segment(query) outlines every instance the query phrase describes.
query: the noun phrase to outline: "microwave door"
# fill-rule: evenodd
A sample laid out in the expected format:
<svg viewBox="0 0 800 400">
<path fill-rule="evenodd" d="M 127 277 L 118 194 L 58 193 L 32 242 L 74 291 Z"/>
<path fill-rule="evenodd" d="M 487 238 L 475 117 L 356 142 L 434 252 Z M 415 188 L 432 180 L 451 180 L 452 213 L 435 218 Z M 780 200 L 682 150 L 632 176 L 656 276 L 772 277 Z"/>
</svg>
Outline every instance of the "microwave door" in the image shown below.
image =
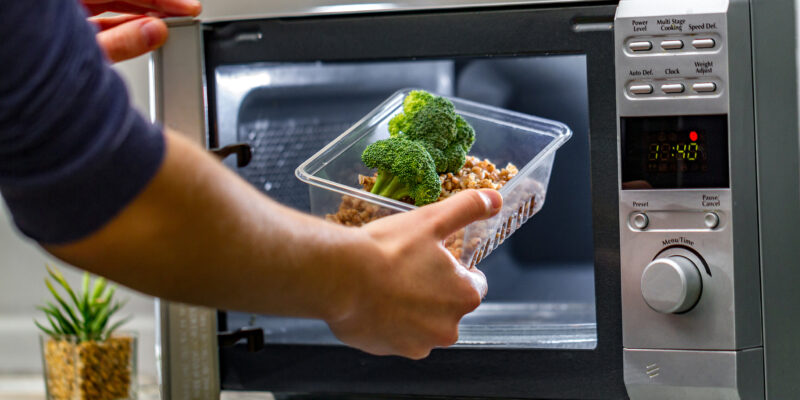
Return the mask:
<svg viewBox="0 0 800 400">
<path fill-rule="evenodd" d="M 342 345 L 321 321 L 253 315 L 219 310 L 219 333 L 224 336 L 242 329 L 264 334 L 247 336 L 251 342 L 220 339 L 219 356 L 220 381 L 223 389 L 291 393 L 539 398 L 624 398 L 620 304 L 617 157 L 612 22 L 615 6 L 531 7 L 364 15 L 286 18 L 208 23 L 203 26 L 209 134 L 208 142 L 213 148 L 243 142 L 253 147 L 253 158 L 249 166 L 236 169 L 242 177 L 274 199 L 305 212 L 312 208 L 307 185 L 294 178 L 294 169 L 398 89 L 415 87 L 560 121 L 570 126 L 575 135 L 557 154 L 545 208 L 479 265 L 489 278 L 490 290 L 484 304 L 461 321 L 459 342 L 451 348 L 434 350 L 429 358 L 417 362 L 394 357 L 374 357 Z"/>
<path fill-rule="evenodd" d="M 359 120 L 398 88 L 417 87 L 452 96 L 453 88 L 454 63 L 450 61 L 422 61 L 399 66 L 391 62 L 329 64 L 317 62 L 285 63 L 250 63 L 219 66 L 214 71 L 213 82 L 216 95 L 216 122 L 215 141 L 223 145 L 242 142 L 250 144 L 253 149 L 253 159 L 248 167 L 236 169 L 246 180 L 277 201 L 302 211 L 310 211 L 308 188 L 293 175 L 295 168 Z"/>
</svg>

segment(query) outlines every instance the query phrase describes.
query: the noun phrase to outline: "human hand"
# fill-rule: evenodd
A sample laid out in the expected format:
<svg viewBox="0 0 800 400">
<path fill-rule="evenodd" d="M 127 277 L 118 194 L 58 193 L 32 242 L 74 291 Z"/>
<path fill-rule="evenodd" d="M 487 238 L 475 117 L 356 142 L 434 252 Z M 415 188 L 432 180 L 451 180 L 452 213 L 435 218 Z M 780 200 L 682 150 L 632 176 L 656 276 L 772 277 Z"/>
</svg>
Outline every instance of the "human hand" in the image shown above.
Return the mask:
<svg viewBox="0 0 800 400">
<path fill-rule="evenodd" d="M 92 16 L 89 20 L 97 25 L 100 31 L 96 36 L 98 43 L 112 62 L 118 62 L 137 57 L 160 47 L 166 41 L 168 33 L 166 25 L 160 18 L 170 16 L 197 16 L 201 11 L 201 4 L 195 0 L 81 0 Z M 99 17 L 98 15 L 106 12 L 124 13 L 122 15 L 111 17 Z"/>
<path fill-rule="evenodd" d="M 399 214 L 377 220 L 361 228 L 372 244 L 356 257 L 359 270 L 351 287 L 350 302 L 341 315 L 327 322 L 335 335 L 346 344 L 376 355 L 399 355 L 415 359 L 425 358 L 434 347 L 445 347 L 454 344 L 458 338 L 458 324 L 463 316 L 478 307 L 487 290 L 486 278 L 481 271 L 461 265 L 443 245 L 444 239 L 474 221 L 488 218 L 498 213 L 502 205 L 502 196 L 495 190 L 471 191 L 463 192 L 444 201 L 423 207 L 412 212 Z"/>
</svg>

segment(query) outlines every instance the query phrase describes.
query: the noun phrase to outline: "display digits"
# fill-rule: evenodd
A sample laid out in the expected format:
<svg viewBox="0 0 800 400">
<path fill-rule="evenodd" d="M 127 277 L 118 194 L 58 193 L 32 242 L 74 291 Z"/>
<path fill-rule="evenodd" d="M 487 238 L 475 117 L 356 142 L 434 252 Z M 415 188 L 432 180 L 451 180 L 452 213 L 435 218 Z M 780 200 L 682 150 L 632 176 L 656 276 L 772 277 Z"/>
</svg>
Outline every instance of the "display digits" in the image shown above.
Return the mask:
<svg viewBox="0 0 800 400">
<path fill-rule="evenodd" d="M 646 134 L 648 169 L 652 171 L 697 171 L 704 168 L 706 157 L 704 150 L 705 137 L 696 131 L 673 132 L 668 131 L 650 132 Z"/>
<path fill-rule="evenodd" d="M 699 145 L 695 142 L 689 143 L 688 150 L 687 158 L 689 161 L 693 161 L 697 160 L 698 155 L 699 151 Z"/>
<path fill-rule="evenodd" d="M 687 156 L 686 150 L 687 146 L 685 143 L 680 143 L 675 146 L 676 154 L 676 158 L 683 160 L 686 160 Z"/>
<path fill-rule="evenodd" d="M 649 153 L 648 160 L 651 161 L 655 161 L 659 160 L 660 145 L 656 143 L 651 143 L 649 149 Z"/>
</svg>

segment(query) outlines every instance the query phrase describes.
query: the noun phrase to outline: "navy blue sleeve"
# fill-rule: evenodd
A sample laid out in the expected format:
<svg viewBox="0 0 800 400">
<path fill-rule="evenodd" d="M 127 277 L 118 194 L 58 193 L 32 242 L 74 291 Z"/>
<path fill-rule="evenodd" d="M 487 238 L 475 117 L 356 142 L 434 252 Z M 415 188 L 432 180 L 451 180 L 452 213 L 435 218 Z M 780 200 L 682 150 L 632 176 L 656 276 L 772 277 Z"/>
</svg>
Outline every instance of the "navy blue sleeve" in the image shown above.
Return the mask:
<svg viewBox="0 0 800 400">
<path fill-rule="evenodd" d="M 161 129 L 151 124 L 131 107 L 124 82 L 109 65 L 95 40 L 95 28 L 86 21 L 85 11 L 76 0 L 0 0 L 0 157 L 0 190 L 18 228 L 26 235 L 44 244 L 63 244 L 83 238 L 105 225 L 142 191 L 161 165 L 165 146 Z"/>
</svg>

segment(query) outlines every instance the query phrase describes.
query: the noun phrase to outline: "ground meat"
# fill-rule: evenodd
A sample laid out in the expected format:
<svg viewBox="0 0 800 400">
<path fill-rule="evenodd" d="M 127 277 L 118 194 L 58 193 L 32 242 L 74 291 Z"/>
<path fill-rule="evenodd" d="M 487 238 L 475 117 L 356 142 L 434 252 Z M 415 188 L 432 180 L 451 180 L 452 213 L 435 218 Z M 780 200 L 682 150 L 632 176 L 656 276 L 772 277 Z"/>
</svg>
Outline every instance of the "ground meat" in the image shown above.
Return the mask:
<svg viewBox="0 0 800 400">
<path fill-rule="evenodd" d="M 443 200 L 463 190 L 470 189 L 481 189 L 485 188 L 499 190 L 518 173 L 517 167 L 510 163 L 504 168 L 499 169 L 489 160 L 482 160 L 468 155 L 465 165 L 456 174 L 450 173 L 440 175 L 442 190 L 438 200 Z M 344 196 L 337 213 L 325 215 L 327 220 L 347 226 L 360 226 L 379 218 L 392 214 L 394 211 L 366 201 L 348 196 Z M 464 239 L 464 229 L 445 240 L 445 245 L 457 259 L 461 259 L 462 254 L 466 251 L 471 253 L 477 249 L 469 262 L 472 266 L 481 260 L 489 252 L 487 238 L 473 237 L 465 246 Z M 376 180 L 376 176 L 369 176 L 359 175 L 358 182 L 366 192 L 371 190 Z M 495 240 L 503 240 L 507 233 L 513 232 L 511 216 L 508 221 L 495 234 Z M 536 199 L 532 198 L 529 202 L 519 209 L 519 214 L 533 211 Z M 401 200 L 414 205 L 413 199 L 406 198 Z"/>
</svg>

